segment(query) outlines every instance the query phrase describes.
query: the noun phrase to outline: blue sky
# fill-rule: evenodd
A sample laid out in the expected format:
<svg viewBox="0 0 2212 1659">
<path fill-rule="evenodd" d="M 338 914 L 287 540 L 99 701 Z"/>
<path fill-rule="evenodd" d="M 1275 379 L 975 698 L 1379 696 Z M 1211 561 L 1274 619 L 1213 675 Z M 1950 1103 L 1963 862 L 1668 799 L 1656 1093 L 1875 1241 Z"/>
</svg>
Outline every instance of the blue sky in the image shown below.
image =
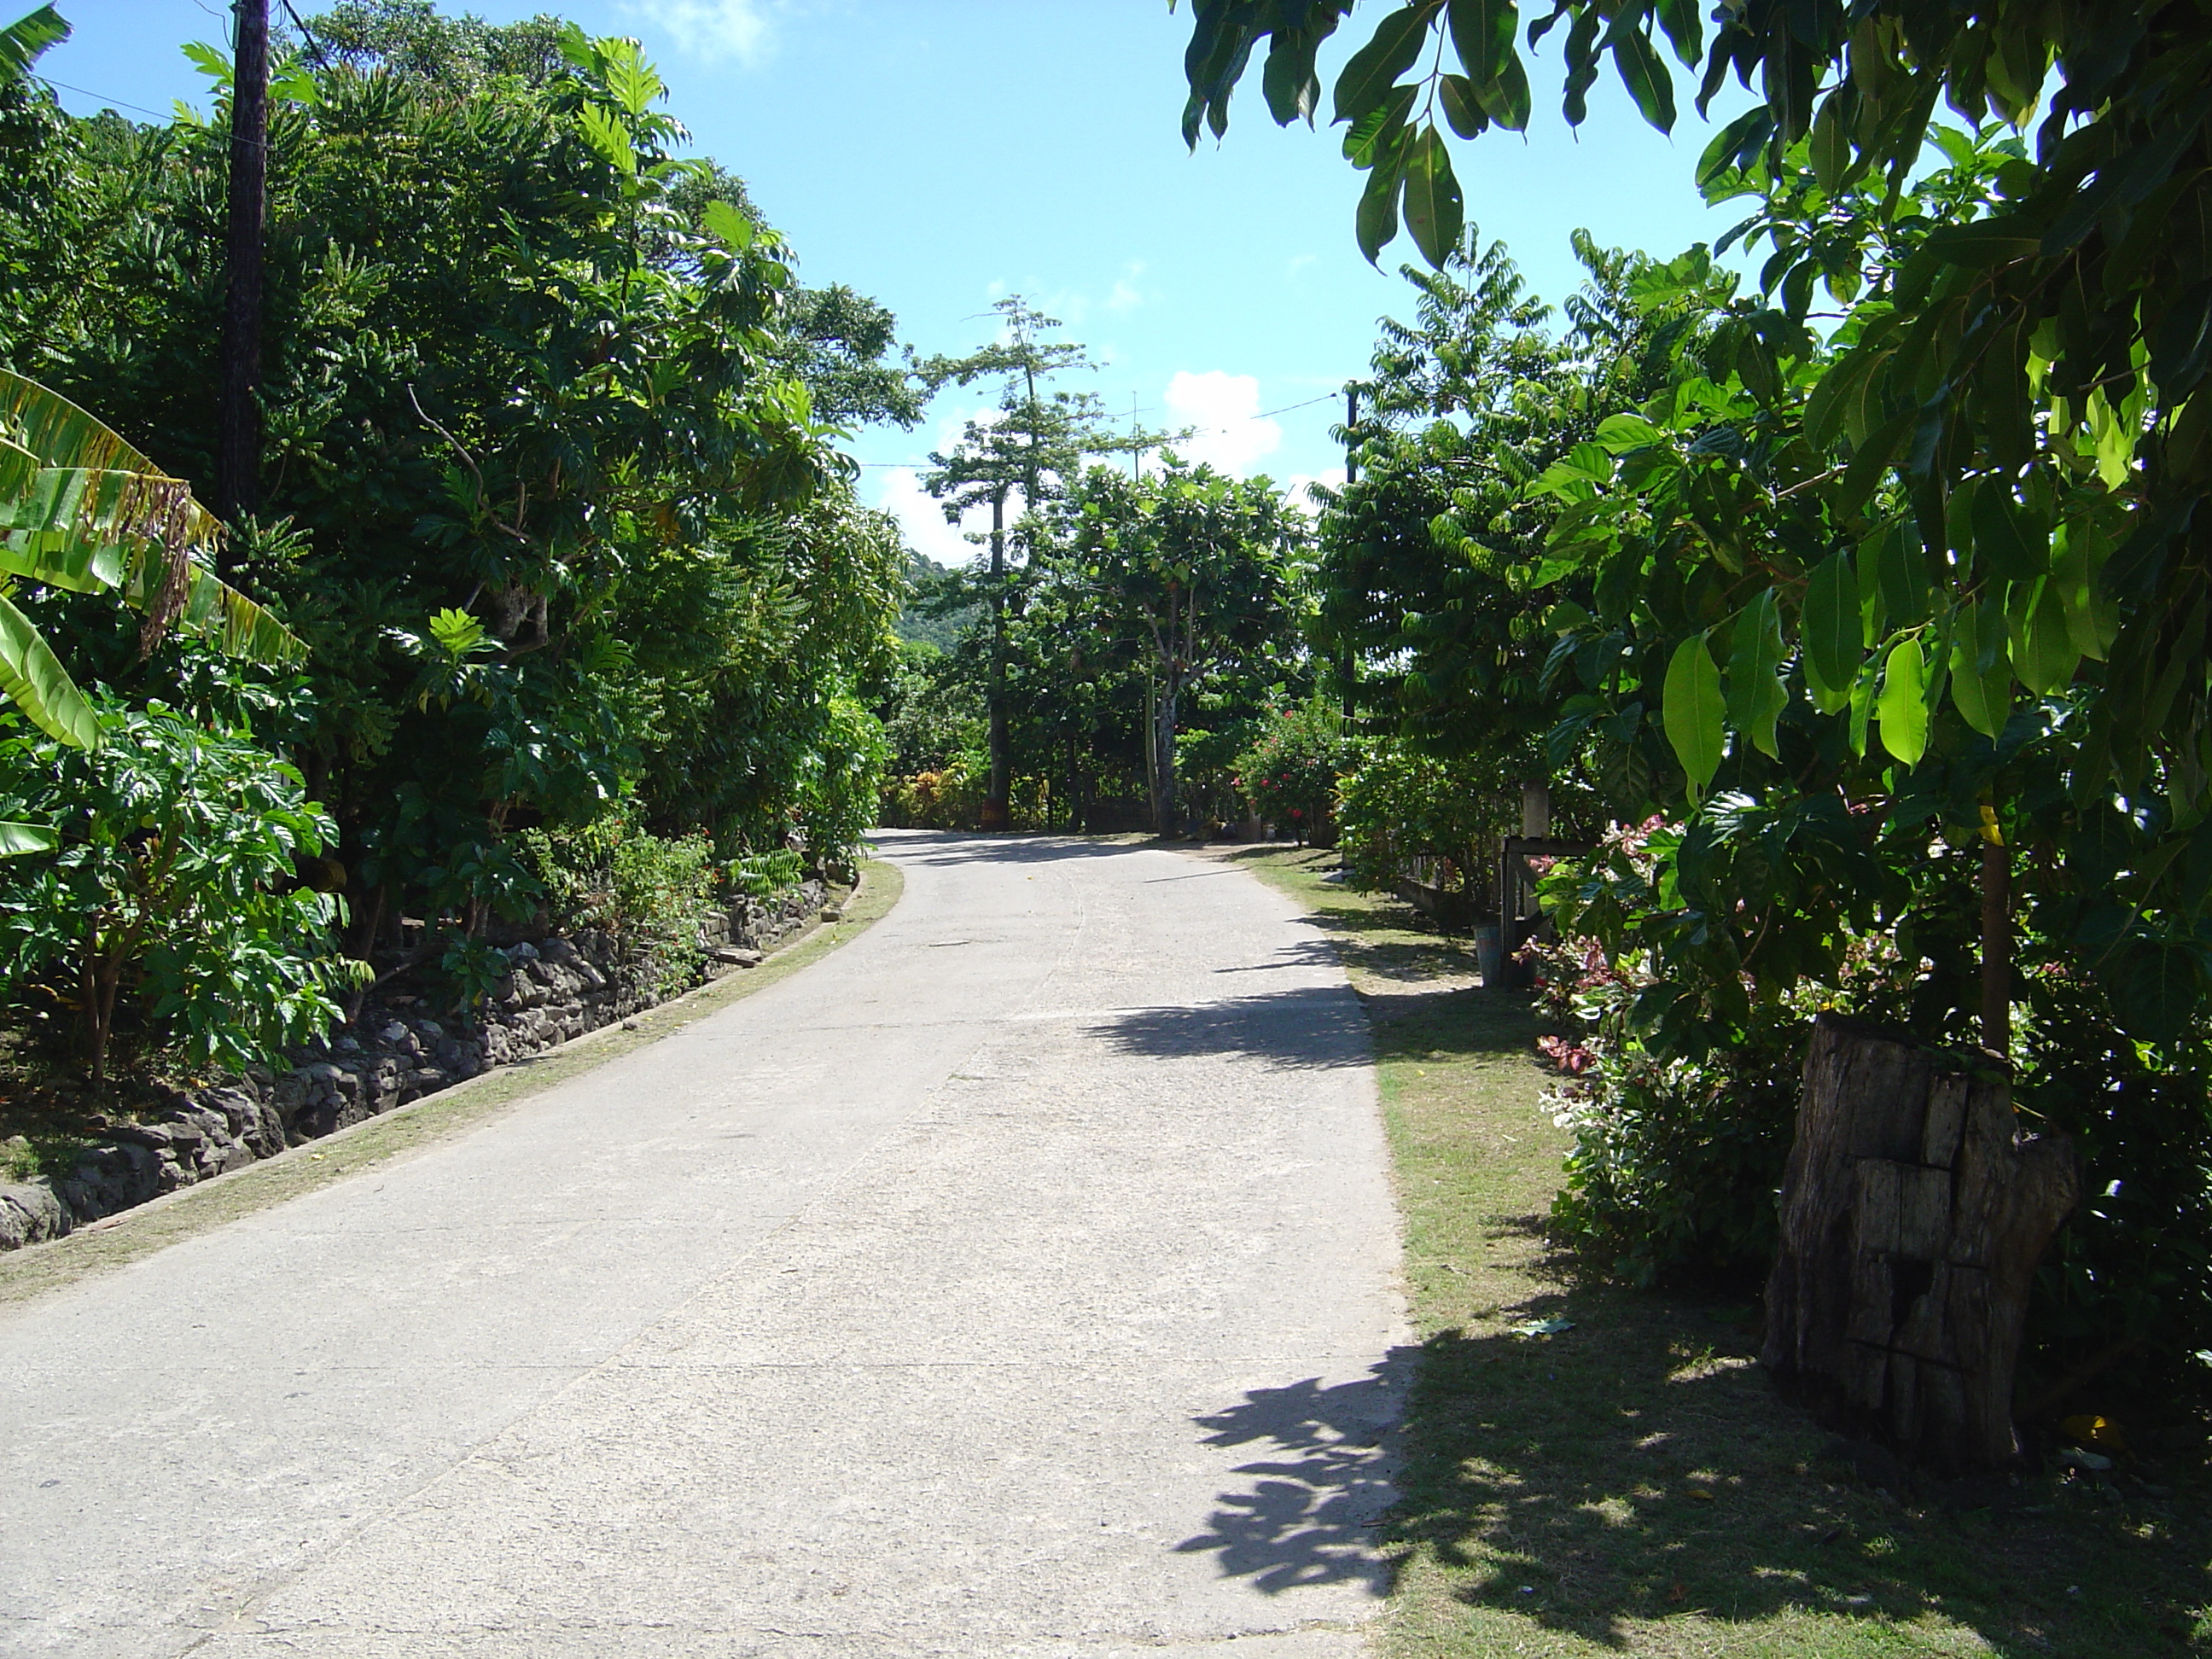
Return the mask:
<svg viewBox="0 0 2212 1659">
<path fill-rule="evenodd" d="M 893 308 L 905 336 L 923 351 L 969 349 L 988 337 L 991 301 L 1018 292 L 1061 319 L 1103 364 L 1091 385 L 1115 411 L 1137 408 L 1151 423 L 1202 427 L 1189 453 L 1232 471 L 1289 479 L 1341 475 L 1327 430 L 1341 410 L 1336 390 L 1366 363 L 1378 316 L 1410 310 L 1396 265 L 1414 255 L 1403 239 L 1372 269 L 1352 245 L 1351 216 L 1360 179 L 1338 156 L 1336 133 L 1274 127 L 1253 85 L 1238 98 L 1227 140 L 1187 152 L 1177 131 L 1188 13 L 1152 0 L 478 0 L 463 9 L 500 21 L 556 9 L 596 33 L 636 34 L 657 63 L 698 149 L 745 177 L 758 204 L 793 244 L 806 280 L 848 283 Z M 1709 130 L 1689 112 L 1671 141 L 1643 125 L 1614 82 L 1602 82 L 1578 136 L 1558 116 L 1556 50 L 1537 64 L 1538 112 L 1527 139 L 1498 133 L 1457 149 L 1471 217 L 1506 244 L 1540 294 L 1555 300 L 1575 284 L 1571 231 L 1668 255 L 1720 234 L 1735 216 L 1704 209 L 1690 178 Z M 227 46 L 228 8 L 222 0 L 58 0 L 76 34 L 40 64 L 79 112 L 112 104 L 136 116 L 207 94 L 178 48 L 194 39 Z M 915 484 L 912 465 L 986 398 L 949 391 L 921 428 L 855 434 L 868 500 L 899 513 L 916 545 L 945 561 L 967 550 Z M 1323 58 L 1325 77 L 1364 33 L 1370 3 Z"/>
</svg>

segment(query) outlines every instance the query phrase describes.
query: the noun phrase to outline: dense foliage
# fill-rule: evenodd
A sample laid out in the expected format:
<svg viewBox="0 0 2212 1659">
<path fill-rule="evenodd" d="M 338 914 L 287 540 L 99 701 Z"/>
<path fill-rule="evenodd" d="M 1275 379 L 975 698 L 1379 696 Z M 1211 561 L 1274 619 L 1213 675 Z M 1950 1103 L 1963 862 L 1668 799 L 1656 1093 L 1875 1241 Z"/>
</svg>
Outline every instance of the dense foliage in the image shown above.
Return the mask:
<svg viewBox="0 0 2212 1659">
<path fill-rule="evenodd" d="M 1304 844 L 1334 845 L 1338 836 L 1339 793 L 1343 779 L 1359 763 L 1360 744 L 1346 733 L 1340 712 L 1316 696 L 1270 717 L 1251 744 L 1236 758 L 1236 781 L 1250 803 L 1255 816 L 1282 836 Z"/>
<path fill-rule="evenodd" d="M 95 1083 L 104 1078 L 123 990 L 135 994 L 123 1012 L 168 1031 L 194 1069 L 240 1066 L 319 1032 L 338 1010 L 332 996 L 344 975 L 324 946 L 337 901 L 295 879 L 297 868 L 317 858 L 334 833 L 327 816 L 305 797 L 299 772 L 270 756 L 243 731 L 209 729 L 158 703 L 137 710 L 109 703 L 99 710 L 100 742 L 87 747 L 43 736 L 15 736 L 0 744 L 0 787 L 9 814 L 53 828 L 59 850 L 0 865 L 0 970 L 30 994 L 36 1018 L 75 1006 L 87 1066 Z"/>
<path fill-rule="evenodd" d="M 272 77 L 258 522 L 234 527 L 219 555 L 223 578 L 281 619 L 304 651 L 301 686 L 245 713 L 254 738 L 318 801 L 317 900 L 356 957 L 398 948 L 404 915 L 431 924 L 416 965 L 471 963 L 496 917 L 525 918 L 565 894 L 542 852 L 620 822 L 722 871 L 796 847 L 812 862 L 842 866 L 873 816 L 885 751 L 868 703 L 893 669 L 906 555 L 890 520 L 857 504 L 836 422 L 918 419 L 921 398 L 881 307 L 844 288 L 800 289 L 787 250 L 720 167 L 678 155 L 684 136 L 634 41 L 595 39 L 549 17 L 503 27 L 440 15 L 423 0 L 352 0 L 318 17 Z M 92 409 L 183 488 L 214 472 L 230 66 L 204 51 L 213 110 L 155 125 L 67 117 L 35 83 L 0 86 L 0 226 L 12 276 L 0 297 L 0 363 Z M 52 573 L 27 572 L 16 601 L 76 678 L 130 702 L 186 705 L 174 652 L 150 655 Z M 301 1023 L 259 1023 L 270 1043 Z"/>
<path fill-rule="evenodd" d="M 2201 1018 L 2212 982 L 2206 566 L 2212 295 L 2206 83 L 2212 36 L 2201 8 L 2160 5 L 1752 5 L 1723 9 L 1710 44 L 1692 7 L 1566 3 L 1530 24 L 1528 44 L 1565 22 L 1570 120 L 1608 55 L 1647 117 L 1666 129 L 1675 113 L 1659 36 L 1716 91 L 1733 71 L 1756 100 L 1704 150 L 1698 184 L 1749 213 L 1731 236 L 1764 259 L 1748 287 L 1716 269 L 1707 251 L 1625 266 L 1616 292 L 1644 338 L 1632 384 L 1572 364 L 1586 424 L 1517 493 L 1526 540 L 1499 495 L 1455 501 L 1428 525 L 1437 554 L 1495 607 L 1528 606 L 1551 646 L 1535 684 L 1496 683 L 1473 701 L 1549 728 L 1549 765 L 1591 786 L 1607 817 L 1659 825 L 1644 842 L 1556 872 L 1548 899 L 1563 929 L 1595 951 L 1568 1222 L 1649 1267 L 1756 1249 L 1785 1122 L 1735 1067 L 1786 1080 L 1797 1030 L 1818 1005 L 1881 1013 L 1936 1041 L 1988 1042 L 2007 1053 L 2022 1110 L 2075 1136 L 2096 1197 L 2067 1229 L 2038 1294 L 2039 1364 L 2069 1368 L 2146 1349 L 2170 1380 L 2212 1341 L 2212 1130 Z M 1510 3 L 1419 0 L 1385 12 L 1335 88 L 1350 159 L 1370 173 L 1358 231 L 1371 257 L 1405 221 L 1432 265 L 1459 248 L 1462 208 L 1440 121 L 1465 137 L 1525 121 L 1529 92 Z M 1219 2 L 1195 8 L 1188 130 L 1225 126 L 1229 93 L 1264 37 L 1267 97 L 1279 120 L 1314 108 L 1313 48 L 1352 8 Z M 1520 436 L 1503 409 L 1475 418 L 1478 455 Z M 1449 444 L 1422 471 L 1450 488 Z"/>
</svg>

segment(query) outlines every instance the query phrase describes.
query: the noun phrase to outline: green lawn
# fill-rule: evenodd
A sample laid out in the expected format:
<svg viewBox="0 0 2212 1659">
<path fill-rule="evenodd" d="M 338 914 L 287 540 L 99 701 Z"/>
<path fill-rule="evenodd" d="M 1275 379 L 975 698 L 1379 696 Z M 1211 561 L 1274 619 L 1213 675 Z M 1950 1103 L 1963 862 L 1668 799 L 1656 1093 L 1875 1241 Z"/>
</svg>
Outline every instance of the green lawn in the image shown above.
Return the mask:
<svg viewBox="0 0 2212 1659">
<path fill-rule="evenodd" d="M 1227 856 L 1306 902 L 1336 939 L 1370 1012 L 1406 1235 L 1406 1291 L 1423 1352 L 1405 1437 L 1401 1504 L 1385 1535 L 1400 1553 L 1398 1589 L 1381 1641 L 1387 1656 L 1593 1655 L 1867 1656 L 1986 1654 L 2125 1659 L 2212 1651 L 2212 1490 L 2201 1469 L 2138 1468 L 2171 1495 L 2045 1476 L 2025 1478 L 2004 1507 L 1957 1512 L 1893 1499 L 1821 1455 L 1828 1437 L 1770 1393 L 1755 1364 L 1756 1307 L 1747 1300 L 1633 1292 L 1594 1281 L 1547 1243 L 1544 1224 L 1565 1139 L 1544 1112 L 1526 1001 L 1471 988 L 1472 952 L 1427 929 L 1408 908 L 1322 882 L 1334 854 L 1251 848 Z M 1564 1334 L 1529 1338 L 1514 1328 L 1553 1316 L 1574 1322 Z"/>
</svg>

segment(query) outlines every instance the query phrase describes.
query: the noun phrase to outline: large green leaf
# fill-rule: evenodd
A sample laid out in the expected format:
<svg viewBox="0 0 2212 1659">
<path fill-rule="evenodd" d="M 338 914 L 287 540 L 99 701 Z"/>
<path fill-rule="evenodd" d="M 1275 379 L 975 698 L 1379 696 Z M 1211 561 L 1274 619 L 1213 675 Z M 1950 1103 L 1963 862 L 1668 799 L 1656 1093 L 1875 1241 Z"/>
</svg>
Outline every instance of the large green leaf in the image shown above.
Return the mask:
<svg viewBox="0 0 2212 1659">
<path fill-rule="evenodd" d="M 57 739 L 81 748 L 97 747 L 100 733 L 96 714 L 31 622 L 5 595 L 0 595 L 0 690 L 35 724 Z"/>
<path fill-rule="evenodd" d="M 1611 31 L 1612 52 L 1620 76 L 1647 122 L 1662 132 L 1671 132 L 1676 116 L 1671 73 L 1666 63 L 1641 28 L 1631 25 Z"/>
<path fill-rule="evenodd" d="M 1707 636 L 1701 633 L 1685 641 L 1674 652 L 1664 683 L 1663 726 L 1670 744 L 1688 777 L 1692 799 L 1701 798 L 1711 784 L 1723 757 L 1725 733 L 1724 710 L 1720 672 L 1708 647 Z"/>
<path fill-rule="evenodd" d="M 54 850 L 58 844 L 58 836 L 52 827 L 10 821 L 0 821 L 0 859 Z"/>
<path fill-rule="evenodd" d="M 636 177 L 639 168 L 638 156 L 629 136 L 614 115 L 602 106 L 586 103 L 578 112 L 579 125 L 586 141 L 603 160 L 626 177 Z"/>
<path fill-rule="evenodd" d="M 0 86 L 24 79 L 39 57 L 53 46 L 69 38 L 72 27 L 49 3 L 37 9 L 0 32 Z"/>
<path fill-rule="evenodd" d="M 1478 87 L 1496 80 L 1507 63 L 1515 58 L 1517 18 L 1514 0 L 1449 0 L 1447 15 L 1452 42 L 1468 77 Z"/>
<path fill-rule="evenodd" d="M 1835 714 L 1846 708 L 1863 657 L 1862 611 L 1858 582 L 1849 551 L 1839 549 L 1815 568 L 1808 583 L 1801 620 L 1801 634 L 1808 690 L 1816 706 L 1825 714 Z"/>
<path fill-rule="evenodd" d="M 1436 0 L 1419 0 L 1384 16 L 1367 44 L 1353 54 L 1339 77 L 1334 90 L 1334 116 L 1338 122 L 1356 122 L 1384 100 L 1402 73 L 1411 67 L 1419 53 L 1437 9 Z"/>
<path fill-rule="evenodd" d="M 1372 169 L 1358 208 L 1356 228 L 1360 250 L 1371 264 L 1378 261 L 1381 250 L 1395 238 L 1398 228 L 1398 198 L 1404 181 L 1403 169 L 1395 161 L 1380 161 Z"/>
<path fill-rule="evenodd" d="M 2071 682 L 2082 653 L 2069 629 L 2063 603 L 2052 580 L 2013 583 L 2005 613 L 2013 668 L 2021 682 L 2037 696 L 2048 696 Z"/>
<path fill-rule="evenodd" d="M 1446 73 L 1438 79 L 1437 99 L 1454 132 L 1462 138 L 1475 138 L 1486 130 L 1491 121 L 1477 94 L 1474 84 L 1463 76 Z"/>
<path fill-rule="evenodd" d="M 1928 676 L 1926 658 L 1917 639 L 1905 639 L 1893 647 L 1888 654 L 1875 711 L 1879 722 L 1881 742 L 1890 755 L 1907 767 L 1916 766 L 1926 751 L 1929 714 L 1926 700 Z"/>
<path fill-rule="evenodd" d="M 1441 270 L 1449 254 L 1456 248 L 1463 227 L 1463 207 L 1461 190 L 1443 136 L 1431 126 L 1416 137 L 1408 146 L 1403 198 L 1406 223 L 1419 249 L 1432 267 Z"/>
<path fill-rule="evenodd" d="M 1476 97 L 1491 120 L 1504 129 L 1518 132 L 1525 130 L 1533 101 L 1525 70 L 1517 56 L 1510 56 L 1495 81 L 1477 84 Z"/>
<path fill-rule="evenodd" d="M 1787 704 L 1787 692 L 1778 674 L 1786 652 L 1774 589 L 1769 587 L 1739 615 L 1730 659 L 1727 704 L 1729 718 L 1762 753 L 1778 759 L 1777 729 L 1778 716 Z"/>
<path fill-rule="evenodd" d="M 2005 626 L 2000 609 L 1986 599 L 1975 605 L 1960 609 L 1954 620 L 1950 657 L 1950 689 L 1953 702 L 1972 728 L 1993 740 L 2001 734 L 2010 714 L 2012 675 L 2004 648 Z"/>
<path fill-rule="evenodd" d="M 1967 515 L 1975 552 L 1997 576 L 2011 581 L 2030 581 L 2045 575 L 2050 564 L 2050 528 L 2015 499 L 2010 488 L 2000 478 L 1985 478 L 1975 482 Z"/>
</svg>

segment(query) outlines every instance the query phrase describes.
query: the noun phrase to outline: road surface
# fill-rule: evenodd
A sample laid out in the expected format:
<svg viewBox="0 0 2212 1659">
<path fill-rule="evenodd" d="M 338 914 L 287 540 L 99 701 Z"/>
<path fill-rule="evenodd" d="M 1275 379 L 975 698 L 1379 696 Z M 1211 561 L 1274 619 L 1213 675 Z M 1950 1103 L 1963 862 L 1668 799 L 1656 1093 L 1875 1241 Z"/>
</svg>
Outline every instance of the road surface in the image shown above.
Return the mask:
<svg viewBox="0 0 2212 1659">
<path fill-rule="evenodd" d="M 470 1132 L 0 1315 L 0 1653 L 214 1659 L 708 1656 L 1181 1655 L 1306 1659 L 1362 1653 L 1389 1574 L 1370 1526 L 1389 1503 L 1387 1433 L 1402 1385 L 1395 1229 L 1363 1017 L 1323 941 L 1287 901 L 1227 865 L 1120 846 L 908 834 L 884 836 L 907 894 L 877 927 L 819 963 Z"/>
</svg>

